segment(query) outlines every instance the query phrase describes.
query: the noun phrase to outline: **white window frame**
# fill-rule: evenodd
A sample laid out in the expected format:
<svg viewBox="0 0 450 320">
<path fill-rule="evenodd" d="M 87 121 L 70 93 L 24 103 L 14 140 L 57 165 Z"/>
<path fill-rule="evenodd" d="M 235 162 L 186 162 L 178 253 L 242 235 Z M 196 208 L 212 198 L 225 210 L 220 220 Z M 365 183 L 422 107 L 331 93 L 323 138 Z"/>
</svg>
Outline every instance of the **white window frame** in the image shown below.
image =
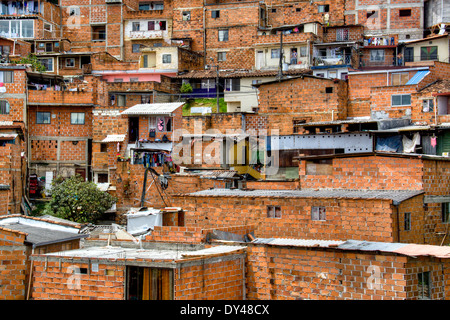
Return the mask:
<svg viewBox="0 0 450 320">
<path fill-rule="evenodd" d="M 326 221 L 326 208 L 322 206 L 312 206 L 311 209 L 311 220 L 314 221 Z"/>
<path fill-rule="evenodd" d="M 85 123 L 85 113 L 83 112 L 72 112 L 71 115 L 71 125 L 84 125 Z M 82 122 L 80 121 L 81 119 L 82 121 Z"/>
<path fill-rule="evenodd" d="M 384 62 L 385 60 L 385 50 L 383 49 L 371 49 L 370 52 L 370 61 L 373 62 Z M 374 54 L 373 53 L 377 52 L 382 53 L 381 55 L 382 59 L 375 59 Z"/>
</svg>

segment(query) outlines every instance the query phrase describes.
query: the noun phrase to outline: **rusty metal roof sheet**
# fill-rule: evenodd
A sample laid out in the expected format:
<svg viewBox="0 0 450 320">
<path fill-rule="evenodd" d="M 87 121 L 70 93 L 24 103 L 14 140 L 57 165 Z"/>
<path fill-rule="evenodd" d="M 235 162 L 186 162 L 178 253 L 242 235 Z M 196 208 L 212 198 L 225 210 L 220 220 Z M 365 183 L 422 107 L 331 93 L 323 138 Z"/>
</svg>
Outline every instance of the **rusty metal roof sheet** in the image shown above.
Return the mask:
<svg viewBox="0 0 450 320">
<path fill-rule="evenodd" d="M 330 248 L 341 250 L 365 251 L 391 253 L 413 257 L 428 256 L 445 259 L 450 259 L 450 246 L 442 246 L 418 244 L 402 243 L 378 242 L 351 240 L 344 241 L 332 240 L 302 239 L 268 238 L 258 238 L 251 242 L 257 244 L 263 244 L 281 246 L 311 247 Z"/>
<path fill-rule="evenodd" d="M 321 189 L 317 190 L 313 189 L 289 190 L 261 190 L 223 189 L 218 188 L 214 189 L 203 190 L 189 194 L 187 196 L 210 197 L 214 196 L 223 197 L 268 197 L 273 198 L 277 197 L 300 198 L 336 198 L 359 199 L 370 199 L 391 200 L 395 203 L 400 203 L 406 200 L 424 193 L 423 191 L 411 190 L 358 190 L 336 189 Z"/>
</svg>

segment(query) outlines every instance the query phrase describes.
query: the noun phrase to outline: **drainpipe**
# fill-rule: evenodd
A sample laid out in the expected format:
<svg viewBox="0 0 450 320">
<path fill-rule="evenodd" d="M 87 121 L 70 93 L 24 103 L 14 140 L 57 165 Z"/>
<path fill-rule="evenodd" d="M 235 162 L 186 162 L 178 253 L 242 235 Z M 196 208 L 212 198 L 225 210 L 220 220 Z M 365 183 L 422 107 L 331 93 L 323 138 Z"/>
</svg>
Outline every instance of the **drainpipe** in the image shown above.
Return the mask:
<svg viewBox="0 0 450 320">
<path fill-rule="evenodd" d="M 397 229 L 397 242 L 400 243 L 400 225 L 399 220 L 400 222 L 399 215 L 399 205 L 400 203 L 396 201 L 393 201 L 393 205 L 395 206 L 396 210 Z"/>
<path fill-rule="evenodd" d="M 30 294 L 31 284 L 33 269 L 33 264 L 34 260 L 32 260 L 30 266 L 30 271 L 28 284 L 26 300 L 29 300 Z M 33 244 L 32 249 L 31 255 L 35 254 L 34 253 L 35 248 L 35 244 Z"/>
<path fill-rule="evenodd" d="M 206 0 L 205 0 L 203 6 L 203 37 L 204 55 L 204 66 L 206 66 L 206 9 L 205 4 L 206 6 Z"/>
</svg>

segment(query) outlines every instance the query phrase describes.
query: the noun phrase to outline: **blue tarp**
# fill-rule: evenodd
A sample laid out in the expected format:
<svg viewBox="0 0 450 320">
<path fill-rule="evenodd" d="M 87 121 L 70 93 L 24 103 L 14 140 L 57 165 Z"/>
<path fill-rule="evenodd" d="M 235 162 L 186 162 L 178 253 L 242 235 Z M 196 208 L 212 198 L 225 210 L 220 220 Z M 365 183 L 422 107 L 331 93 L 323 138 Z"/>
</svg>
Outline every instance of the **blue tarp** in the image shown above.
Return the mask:
<svg viewBox="0 0 450 320">
<path fill-rule="evenodd" d="M 376 147 L 376 151 L 384 151 L 399 152 L 403 152 L 403 148 L 402 137 L 401 135 L 395 135 L 397 136 L 383 137 L 379 137 L 377 138 Z"/>
</svg>

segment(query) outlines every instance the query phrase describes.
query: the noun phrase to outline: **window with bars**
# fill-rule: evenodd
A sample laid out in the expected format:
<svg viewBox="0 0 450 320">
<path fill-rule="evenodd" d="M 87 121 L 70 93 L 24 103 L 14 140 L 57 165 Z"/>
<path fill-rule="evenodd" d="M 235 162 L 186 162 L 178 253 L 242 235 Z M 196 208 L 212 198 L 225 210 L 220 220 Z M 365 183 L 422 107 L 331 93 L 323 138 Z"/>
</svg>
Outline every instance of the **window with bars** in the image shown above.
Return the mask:
<svg viewBox="0 0 450 320">
<path fill-rule="evenodd" d="M 430 272 L 428 271 L 429 272 L 424 272 L 418 273 L 418 299 L 420 299 L 424 300 L 431 299 L 431 283 Z"/>
<path fill-rule="evenodd" d="M 225 89 L 228 91 L 240 91 L 240 79 L 226 79 L 225 82 Z"/>
</svg>

